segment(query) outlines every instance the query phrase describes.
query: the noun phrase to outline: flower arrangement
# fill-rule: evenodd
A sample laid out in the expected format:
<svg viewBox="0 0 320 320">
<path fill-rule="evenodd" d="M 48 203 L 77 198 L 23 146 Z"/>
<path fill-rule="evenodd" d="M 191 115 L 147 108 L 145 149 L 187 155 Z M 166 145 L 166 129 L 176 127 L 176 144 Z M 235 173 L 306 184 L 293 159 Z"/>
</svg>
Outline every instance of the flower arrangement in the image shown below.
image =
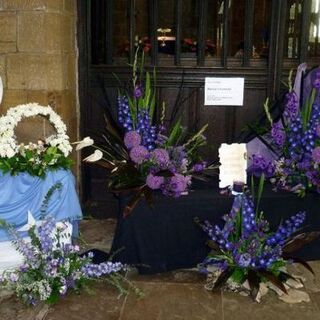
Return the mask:
<svg viewBox="0 0 320 320">
<path fill-rule="evenodd" d="M 134 194 L 124 213 L 128 215 L 141 198 L 145 197 L 150 204 L 153 190 L 160 190 L 166 196 L 178 197 L 186 193 L 191 183 L 191 176 L 200 176 L 207 164 L 200 157 L 198 149 L 206 143 L 206 139 L 203 134 L 206 129 L 206 125 L 192 135 L 183 127 L 179 119 L 169 131 L 164 127 L 165 109 L 163 104 L 160 122 L 155 121 L 156 100 L 155 81 L 155 71 L 153 76 L 143 70 L 143 54 L 141 65 L 139 63 L 137 49 L 135 62 L 133 68 L 132 84 L 126 93 L 119 91 L 118 102 L 117 121 L 113 120 L 111 116 L 107 114 L 107 131 L 104 136 L 104 144 L 96 145 L 97 149 L 94 154 L 86 158 L 85 161 L 92 162 L 97 160 L 99 164 L 107 168 L 110 172 L 108 179 L 108 189 L 117 192 L 132 190 Z M 93 140 L 88 137 L 77 145 L 78 150 L 85 146 L 93 145 Z"/>
<path fill-rule="evenodd" d="M 127 270 L 128 267 L 118 262 L 114 263 L 109 261 L 98 264 L 92 264 L 93 255 L 91 251 L 86 255 L 79 255 L 80 249 L 78 245 L 73 245 L 70 243 L 71 235 L 66 233 L 67 223 L 57 223 L 51 216 L 45 215 L 47 217 L 31 226 L 28 231 L 29 238 L 21 238 L 18 232 L 15 228 L 4 221 L 0 221 L 0 226 L 6 229 L 12 238 L 12 242 L 16 249 L 20 252 L 24 259 L 23 263 L 18 269 L 5 271 L 0 277 L 0 287 L 14 291 L 16 294 L 24 303 L 34 305 L 41 301 L 50 304 L 56 303 L 60 298 L 66 295 L 69 290 L 73 290 L 78 291 L 85 286 L 89 281 L 107 277 L 108 282 L 112 283 L 125 292 L 121 285 L 121 281 L 125 278 L 118 272 Z M 57 184 L 50 189 L 43 203 L 42 210 L 44 212 L 52 194 L 60 186 Z"/>
<path fill-rule="evenodd" d="M 70 144 L 68 135 L 66 133 L 66 126 L 58 115 L 54 112 L 52 108 L 48 106 L 47 107 L 41 106 L 35 103 L 20 105 L 9 109 L 6 115 L 0 117 L 0 170 L 5 173 L 9 172 L 14 175 L 20 172 L 26 172 L 33 176 L 44 177 L 46 170 L 53 170 L 59 168 L 69 169 L 72 163 L 68 157 L 72 149 Z M 56 134 L 47 137 L 45 141 L 39 140 L 37 143 L 21 144 L 17 142 L 14 130 L 18 123 L 26 117 L 42 116 L 47 118 L 56 130 Z"/>
<path fill-rule="evenodd" d="M 283 189 L 294 192 L 303 197 L 307 190 L 314 190 L 320 193 L 320 87 L 320 71 L 317 71 L 312 81 L 312 87 L 309 94 L 301 108 L 299 106 L 299 102 L 303 104 L 303 97 L 297 95 L 291 84 L 291 73 L 289 77 L 289 91 L 285 97 L 285 104 L 282 116 L 279 121 L 274 121 L 271 116 L 268 109 L 268 101 L 265 105 L 265 107 L 270 126 L 266 131 L 270 130 L 271 141 L 269 147 L 278 154 L 277 159 L 271 161 L 258 154 L 254 155 L 252 159 L 252 165 L 249 169 L 250 172 L 258 176 L 263 173 L 270 178 L 276 189 Z"/>
<path fill-rule="evenodd" d="M 286 267 L 289 263 L 296 262 L 300 263 L 306 267 L 309 271 L 313 272 L 310 266 L 305 262 L 299 259 L 292 257 L 291 253 L 318 237 L 320 233 L 318 232 L 296 234 L 305 220 L 305 212 L 300 212 L 281 223 L 275 232 L 270 230 L 268 221 L 264 218 L 263 213 L 258 211 L 255 207 L 253 199 L 248 190 L 235 196 L 234 202 L 231 210 L 229 214 L 223 216 L 224 224 L 222 228 L 217 225 L 212 226 L 207 220 L 201 224 L 202 228 L 209 236 L 209 245 L 213 250 L 201 265 L 201 271 L 206 272 L 214 266 L 216 275 L 212 288 L 219 289 L 225 286 L 233 287 L 241 291 L 241 287 L 247 289 L 255 300 L 261 284 L 268 282 L 285 293 L 287 292 L 285 282 L 294 277 L 287 273 Z M 262 188 L 260 187 L 260 192 L 260 196 L 262 192 Z"/>
</svg>

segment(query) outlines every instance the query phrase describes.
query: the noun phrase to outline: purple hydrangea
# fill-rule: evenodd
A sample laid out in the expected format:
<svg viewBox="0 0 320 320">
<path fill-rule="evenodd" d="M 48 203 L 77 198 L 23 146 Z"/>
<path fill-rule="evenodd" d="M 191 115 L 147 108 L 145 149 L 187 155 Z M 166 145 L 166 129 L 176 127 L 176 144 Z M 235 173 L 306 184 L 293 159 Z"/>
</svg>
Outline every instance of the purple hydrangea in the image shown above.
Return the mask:
<svg viewBox="0 0 320 320">
<path fill-rule="evenodd" d="M 158 149 L 153 150 L 151 154 L 151 156 L 160 167 L 163 167 L 168 166 L 170 159 L 169 155 L 167 151 L 167 150 L 160 148 L 156 148 Z"/>
<path fill-rule="evenodd" d="M 137 147 L 133 147 L 130 152 L 130 157 L 134 163 L 135 162 L 136 164 L 140 164 L 145 161 L 149 154 L 148 150 L 145 147 L 141 146 L 135 146 Z"/>
<path fill-rule="evenodd" d="M 315 163 L 320 163 L 320 147 L 315 147 L 317 148 L 313 149 L 312 154 L 312 159 L 313 159 Z"/>
<path fill-rule="evenodd" d="M 277 122 L 272 125 L 271 133 L 272 137 L 277 145 L 279 146 L 283 146 L 285 142 L 286 136 L 284 131 L 280 123 L 281 122 Z"/>
<path fill-rule="evenodd" d="M 319 138 L 320 136 L 320 125 L 317 125 L 316 130 L 316 134 Z"/>
<path fill-rule="evenodd" d="M 134 147 L 139 146 L 141 143 L 141 137 L 139 133 L 135 131 L 130 131 L 126 133 L 124 139 L 125 146 L 130 150 L 131 149 Z"/>
<path fill-rule="evenodd" d="M 164 177 L 158 176 L 151 174 L 150 174 L 147 176 L 146 183 L 150 189 L 157 190 L 155 189 L 160 189 L 161 187 L 164 183 Z"/>
</svg>

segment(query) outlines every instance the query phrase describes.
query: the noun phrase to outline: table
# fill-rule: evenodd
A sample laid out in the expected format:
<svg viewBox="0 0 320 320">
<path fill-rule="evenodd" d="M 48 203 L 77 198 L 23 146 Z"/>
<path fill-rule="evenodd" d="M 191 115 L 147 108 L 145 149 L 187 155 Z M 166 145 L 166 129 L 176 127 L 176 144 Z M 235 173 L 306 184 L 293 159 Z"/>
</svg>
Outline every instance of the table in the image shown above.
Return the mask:
<svg viewBox="0 0 320 320">
<path fill-rule="evenodd" d="M 197 216 L 201 221 L 208 220 L 212 223 L 222 223 L 221 216 L 230 211 L 234 197 L 219 194 L 218 180 L 214 180 L 209 183 L 197 182 L 187 196 L 176 199 L 167 198 L 156 192 L 154 198 L 154 209 L 151 208 L 142 200 L 128 218 L 123 218 L 122 211 L 128 198 L 122 196 L 118 197 L 119 205 L 118 222 L 111 251 L 115 260 L 137 266 L 139 274 L 150 274 L 159 273 L 181 268 L 193 268 L 206 257 L 208 250 L 206 244 L 207 236 L 194 220 Z M 308 212 L 305 226 L 309 226 L 304 230 L 320 230 L 320 194 L 308 194 L 303 200 L 295 195 L 287 192 L 273 192 L 270 184 L 266 184 L 260 207 L 269 221 L 272 228 L 277 227 L 281 220 L 287 218 L 301 210 Z M 320 259 L 320 239 L 297 252 L 297 256 L 309 260 Z"/>
</svg>

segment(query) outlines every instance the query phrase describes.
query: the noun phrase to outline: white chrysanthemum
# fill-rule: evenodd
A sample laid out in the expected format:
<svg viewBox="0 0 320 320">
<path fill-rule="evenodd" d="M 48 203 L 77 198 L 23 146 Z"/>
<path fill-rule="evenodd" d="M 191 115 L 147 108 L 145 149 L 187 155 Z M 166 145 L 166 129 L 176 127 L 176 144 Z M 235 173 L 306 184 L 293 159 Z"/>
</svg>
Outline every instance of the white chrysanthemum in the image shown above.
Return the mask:
<svg viewBox="0 0 320 320">
<path fill-rule="evenodd" d="M 18 151 L 18 144 L 15 137 L 14 130 L 17 125 L 22 119 L 30 117 L 41 116 L 47 117 L 48 121 L 52 124 L 56 131 L 56 134 L 47 138 L 45 142 L 50 145 L 56 147 L 67 157 L 72 150 L 68 135 L 66 133 L 67 128 L 59 115 L 49 106 L 41 106 L 36 103 L 29 103 L 31 104 L 19 105 L 9 109 L 5 116 L 0 117 L 0 156 L 9 158 L 14 156 Z"/>
</svg>

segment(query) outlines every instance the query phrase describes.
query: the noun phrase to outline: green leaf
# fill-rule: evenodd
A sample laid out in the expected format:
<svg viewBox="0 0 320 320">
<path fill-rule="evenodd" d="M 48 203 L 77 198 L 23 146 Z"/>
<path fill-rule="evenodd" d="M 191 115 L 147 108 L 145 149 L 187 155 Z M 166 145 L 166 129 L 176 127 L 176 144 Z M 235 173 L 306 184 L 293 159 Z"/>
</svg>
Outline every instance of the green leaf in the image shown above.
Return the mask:
<svg viewBox="0 0 320 320">
<path fill-rule="evenodd" d="M 303 124 L 303 129 L 306 130 L 311 117 L 312 109 L 315 99 L 316 94 L 316 90 L 313 88 L 311 93 L 307 98 L 303 107 L 301 111 L 302 120 Z"/>
<path fill-rule="evenodd" d="M 235 268 L 231 276 L 231 277 L 236 283 L 241 284 L 245 281 L 246 277 L 246 274 L 244 269 L 242 268 Z"/>
<path fill-rule="evenodd" d="M 144 96 L 144 105 L 145 103 L 144 107 L 147 108 L 151 107 L 149 106 L 149 102 L 151 94 L 151 85 L 150 76 L 149 72 L 146 72 L 146 80 Z"/>
<path fill-rule="evenodd" d="M 168 136 L 167 146 L 174 146 L 175 144 L 182 132 L 181 119 L 179 119 L 174 126 L 170 133 L 169 138 Z"/>
</svg>

